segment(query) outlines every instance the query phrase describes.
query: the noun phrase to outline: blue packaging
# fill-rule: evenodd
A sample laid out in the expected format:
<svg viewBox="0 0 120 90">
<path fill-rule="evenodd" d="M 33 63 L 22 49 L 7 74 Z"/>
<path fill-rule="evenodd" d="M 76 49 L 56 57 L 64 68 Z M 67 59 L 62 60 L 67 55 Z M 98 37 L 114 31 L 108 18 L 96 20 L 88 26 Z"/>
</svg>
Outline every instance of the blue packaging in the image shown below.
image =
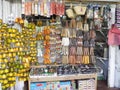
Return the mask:
<svg viewBox="0 0 120 90">
<path fill-rule="evenodd" d="M 39 83 L 34 82 L 30 84 L 30 90 L 46 90 L 46 88 L 47 84 L 44 82 L 41 83 L 37 82 Z"/>
</svg>

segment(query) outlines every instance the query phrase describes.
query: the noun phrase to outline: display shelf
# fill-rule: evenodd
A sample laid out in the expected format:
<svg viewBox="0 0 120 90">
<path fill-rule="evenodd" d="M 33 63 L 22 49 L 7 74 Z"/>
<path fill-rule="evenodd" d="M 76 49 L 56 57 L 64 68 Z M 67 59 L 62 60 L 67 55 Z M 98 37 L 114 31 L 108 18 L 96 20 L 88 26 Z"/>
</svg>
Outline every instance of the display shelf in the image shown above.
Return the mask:
<svg viewBox="0 0 120 90">
<path fill-rule="evenodd" d="M 64 65 L 70 65 L 75 66 L 80 64 L 55 64 L 43 65 L 44 64 L 36 66 L 35 65 L 29 66 L 32 68 L 46 68 L 48 66 L 52 67 L 56 67 Z"/>
<path fill-rule="evenodd" d="M 30 67 L 33 68 L 44 68 L 48 66 L 60 66 L 61 64 L 58 65 L 57 63 L 56 65 L 54 64 L 50 65 L 42 65 L 36 66 L 34 65 Z"/>
<path fill-rule="evenodd" d="M 53 81 L 60 81 L 73 80 L 86 79 L 93 78 L 97 78 L 97 75 L 95 74 L 77 74 L 75 75 L 69 75 L 55 76 L 43 76 L 36 78 L 38 77 L 32 78 L 34 77 L 28 79 L 30 80 L 28 81 L 33 82 L 40 82 Z"/>
<path fill-rule="evenodd" d="M 94 78 L 95 80 L 95 86 L 97 89 L 97 74 L 95 73 L 91 73 L 93 74 L 83 74 L 69 75 L 55 76 L 43 76 L 39 77 L 41 76 L 35 77 L 30 77 L 29 80 L 29 90 L 30 90 L 30 83 L 33 82 L 48 82 L 57 81 L 61 81 L 74 80 L 88 79 L 90 79 Z"/>
</svg>

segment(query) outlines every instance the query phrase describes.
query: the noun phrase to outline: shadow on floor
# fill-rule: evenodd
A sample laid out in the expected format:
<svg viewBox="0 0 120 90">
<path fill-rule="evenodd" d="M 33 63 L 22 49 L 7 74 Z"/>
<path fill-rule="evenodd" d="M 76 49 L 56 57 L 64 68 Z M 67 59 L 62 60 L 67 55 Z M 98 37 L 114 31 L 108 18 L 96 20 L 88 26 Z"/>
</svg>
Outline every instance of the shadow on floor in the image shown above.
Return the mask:
<svg viewBox="0 0 120 90">
<path fill-rule="evenodd" d="M 101 80 L 103 81 L 98 81 L 97 88 L 97 90 L 120 90 L 120 88 L 108 88 L 107 83 L 108 82 Z"/>
</svg>

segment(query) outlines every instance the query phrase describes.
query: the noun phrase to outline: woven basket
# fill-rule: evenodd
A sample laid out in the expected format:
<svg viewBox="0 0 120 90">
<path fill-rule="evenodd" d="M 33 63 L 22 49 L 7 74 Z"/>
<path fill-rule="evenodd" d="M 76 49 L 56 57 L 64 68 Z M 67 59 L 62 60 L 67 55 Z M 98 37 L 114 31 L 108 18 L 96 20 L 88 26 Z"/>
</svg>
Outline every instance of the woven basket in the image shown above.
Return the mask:
<svg viewBox="0 0 120 90">
<path fill-rule="evenodd" d="M 72 9 L 70 8 L 66 10 L 66 13 L 69 18 L 75 18 L 75 15 Z"/>
<path fill-rule="evenodd" d="M 79 6 L 81 5 L 77 6 L 76 6 L 73 8 L 77 16 L 78 15 L 85 15 L 86 9 L 86 7 L 84 6 Z"/>
</svg>

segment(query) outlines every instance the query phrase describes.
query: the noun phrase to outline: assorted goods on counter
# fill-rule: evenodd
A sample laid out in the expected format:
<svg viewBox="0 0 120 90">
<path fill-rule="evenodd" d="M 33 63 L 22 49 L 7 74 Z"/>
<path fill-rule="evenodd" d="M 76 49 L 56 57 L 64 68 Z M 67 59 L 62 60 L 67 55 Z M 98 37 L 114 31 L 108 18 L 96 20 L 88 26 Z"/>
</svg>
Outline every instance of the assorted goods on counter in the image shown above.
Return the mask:
<svg viewBox="0 0 120 90">
<path fill-rule="evenodd" d="M 95 69 L 94 65 L 89 65 L 91 64 L 87 65 L 64 65 L 54 66 L 50 66 L 35 68 L 31 68 L 30 75 L 30 77 L 37 78 L 41 76 L 57 76 L 68 75 L 72 75 L 77 74 L 75 75 L 80 74 L 89 74 L 97 72 L 96 71 L 96 67 Z"/>
</svg>

